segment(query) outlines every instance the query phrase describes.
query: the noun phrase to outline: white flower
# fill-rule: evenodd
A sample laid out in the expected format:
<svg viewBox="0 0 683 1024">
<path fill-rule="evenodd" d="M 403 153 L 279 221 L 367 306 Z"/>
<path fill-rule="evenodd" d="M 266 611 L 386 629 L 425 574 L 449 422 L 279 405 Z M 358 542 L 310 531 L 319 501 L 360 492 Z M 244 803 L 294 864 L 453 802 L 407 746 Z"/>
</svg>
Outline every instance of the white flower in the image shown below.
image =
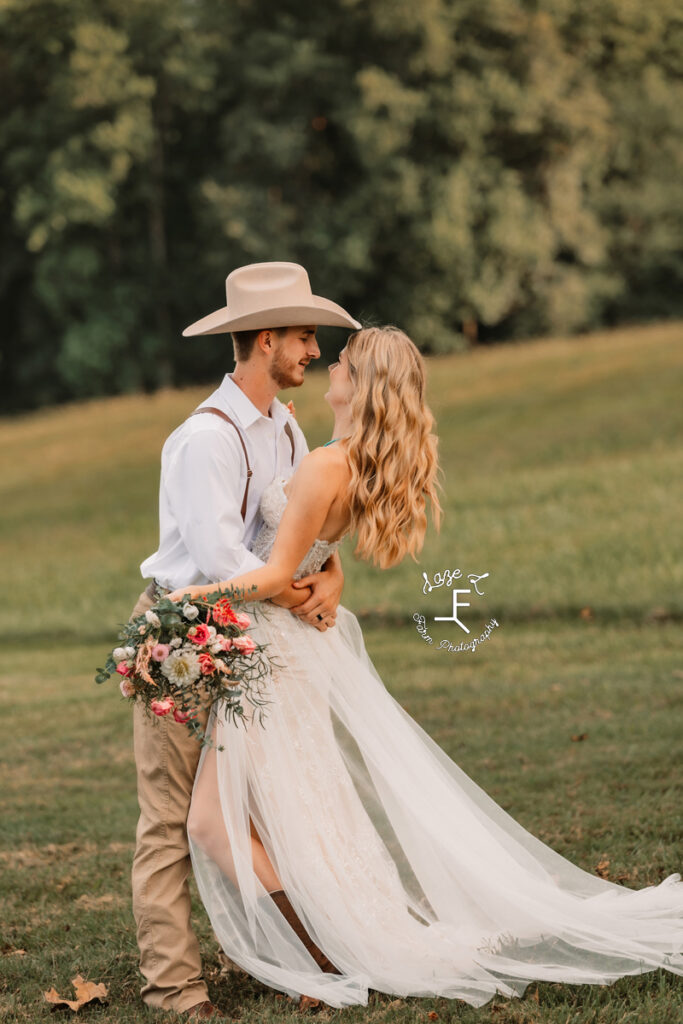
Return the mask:
<svg viewBox="0 0 683 1024">
<path fill-rule="evenodd" d="M 155 628 L 160 628 L 161 624 L 160 620 L 157 614 L 151 610 L 147 610 L 145 613 L 145 617 L 148 623 Z"/>
<path fill-rule="evenodd" d="M 186 650 L 174 650 L 161 665 L 161 671 L 168 679 L 171 684 L 180 688 L 195 681 L 199 677 L 201 670 L 198 656 L 194 651 Z"/>
<path fill-rule="evenodd" d="M 213 644 L 209 647 L 210 653 L 217 654 L 222 652 L 224 648 L 223 648 L 222 640 Z"/>
<path fill-rule="evenodd" d="M 137 653 L 137 649 L 132 646 L 126 646 L 124 649 L 127 659 L 131 659 L 135 657 Z"/>
<path fill-rule="evenodd" d="M 117 664 L 122 661 L 128 659 L 127 648 L 118 647 L 112 651 L 112 657 Z"/>
<path fill-rule="evenodd" d="M 194 620 L 199 614 L 199 609 L 193 605 L 188 602 L 184 605 L 182 610 L 185 617 L 187 619 L 190 621 Z"/>
<path fill-rule="evenodd" d="M 215 626 L 210 625 L 208 626 L 209 632 L 209 641 L 215 640 L 217 636 L 217 631 Z"/>
<path fill-rule="evenodd" d="M 169 642 L 169 647 L 176 648 L 180 647 L 182 643 L 182 639 L 179 637 L 173 637 Z"/>
</svg>

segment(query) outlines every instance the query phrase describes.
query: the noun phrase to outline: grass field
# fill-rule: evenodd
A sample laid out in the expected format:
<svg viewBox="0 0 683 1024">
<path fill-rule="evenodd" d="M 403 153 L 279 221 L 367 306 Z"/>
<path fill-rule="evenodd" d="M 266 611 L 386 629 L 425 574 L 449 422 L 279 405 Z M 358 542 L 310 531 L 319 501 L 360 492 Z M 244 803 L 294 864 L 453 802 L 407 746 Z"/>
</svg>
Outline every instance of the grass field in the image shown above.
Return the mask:
<svg viewBox="0 0 683 1024">
<path fill-rule="evenodd" d="M 445 522 L 440 536 L 430 536 L 420 561 L 383 573 L 355 562 L 350 548 L 341 548 L 347 579 L 343 602 L 363 618 L 368 649 L 389 689 L 459 765 L 526 827 L 581 866 L 638 889 L 682 868 L 683 602 L 683 326 L 668 324 L 567 339 L 541 341 L 429 360 L 429 395 L 438 428 L 444 477 Z M 0 551 L 5 577 L 0 653 L 0 683 L 5 711 L 1 829 L 0 1018 L 16 1024 L 67 1017 L 72 1011 L 50 1011 L 41 994 L 53 985 L 65 996 L 76 973 L 110 987 L 109 1005 L 84 1007 L 78 1016 L 87 1021 L 138 1022 L 170 1019 L 141 1005 L 129 883 L 136 809 L 129 711 L 114 690 L 95 686 L 91 677 L 140 590 L 139 562 L 155 548 L 159 451 L 164 437 L 210 391 L 209 387 L 80 404 L 0 422 Z M 432 1020 L 513 1024 L 675 1024 L 683 1019 L 683 979 L 657 971 L 607 988 L 531 984 L 523 1001 L 498 999 L 477 1010 L 459 1002 L 372 995 L 369 1007 L 323 1012 L 322 1020 L 411 1022 Z M 424 644 L 411 614 L 448 615 L 449 588 L 422 595 L 422 573 L 457 570 L 488 576 L 461 615 L 475 637 L 492 616 L 500 625 L 475 652 L 449 653 Z M 212 997 L 245 1024 L 297 1015 L 295 1007 L 270 989 L 223 968 L 199 902 L 196 917 Z M 327 374 L 313 374 L 293 397 L 311 448 L 329 438 L 330 417 L 323 399 Z M 434 638 L 467 639 L 454 623 L 431 626 Z"/>
</svg>

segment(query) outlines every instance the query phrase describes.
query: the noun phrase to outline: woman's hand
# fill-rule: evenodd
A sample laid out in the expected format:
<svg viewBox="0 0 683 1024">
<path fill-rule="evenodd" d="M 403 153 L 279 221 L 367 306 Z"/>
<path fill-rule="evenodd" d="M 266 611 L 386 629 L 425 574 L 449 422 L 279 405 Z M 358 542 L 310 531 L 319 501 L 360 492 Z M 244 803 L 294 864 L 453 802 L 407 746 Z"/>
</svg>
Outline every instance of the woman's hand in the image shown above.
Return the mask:
<svg viewBox="0 0 683 1024">
<path fill-rule="evenodd" d="M 189 601 L 203 597 L 208 588 L 198 586 L 188 586 L 186 587 L 180 588 L 166 595 L 167 599 L 177 603 L 181 601 L 184 598 Z"/>
</svg>

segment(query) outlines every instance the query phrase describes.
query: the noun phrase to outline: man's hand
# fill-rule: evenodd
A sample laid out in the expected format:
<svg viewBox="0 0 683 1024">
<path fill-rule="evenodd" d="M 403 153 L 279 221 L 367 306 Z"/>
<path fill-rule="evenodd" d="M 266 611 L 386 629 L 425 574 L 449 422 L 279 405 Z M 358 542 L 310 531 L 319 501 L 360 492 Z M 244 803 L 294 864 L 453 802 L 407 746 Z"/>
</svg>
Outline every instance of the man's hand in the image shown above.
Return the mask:
<svg viewBox="0 0 683 1024">
<path fill-rule="evenodd" d="M 344 586 L 344 577 L 338 553 L 336 552 L 328 560 L 323 571 L 305 577 L 292 583 L 292 587 L 303 590 L 305 587 L 309 592 L 300 604 L 290 607 L 291 612 L 322 631 L 335 624 L 336 612 Z"/>
</svg>

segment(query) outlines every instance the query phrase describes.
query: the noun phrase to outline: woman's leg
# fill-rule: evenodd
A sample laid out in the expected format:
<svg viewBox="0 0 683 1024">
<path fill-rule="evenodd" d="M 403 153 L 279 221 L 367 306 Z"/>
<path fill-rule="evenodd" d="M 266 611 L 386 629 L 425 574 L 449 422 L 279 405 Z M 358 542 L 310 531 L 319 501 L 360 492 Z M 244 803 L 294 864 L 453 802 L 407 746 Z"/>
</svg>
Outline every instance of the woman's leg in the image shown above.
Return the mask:
<svg viewBox="0 0 683 1024">
<path fill-rule="evenodd" d="M 187 823 L 188 834 L 206 853 L 227 877 L 237 886 L 237 876 L 230 842 L 220 810 L 220 800 L 217 777 L 216 751 L 212 747 L 207 752 L 193 796 Z M 283 888 L 250 817 L 251 851 L 254 871 L 268 893 Z"/>
<path fill-rule="evenodd" d="M 226 876 L 238 887 L 237 876 L 231 846 L 220 809 L 215 748 L 207 751 L 193 795 L 187 822 L 188 835 L 200 846 Z M 339 970 L 326 956 L 315 943 L 296 914 L 268 857 L 250 816 L 251 852 L 254 871 L 280 912 L 323 972 L 341 974 Z M 301 1009 L 320 1006 L 320 1000 L 302 994 L 300 1001 Z"/>
</svg>

